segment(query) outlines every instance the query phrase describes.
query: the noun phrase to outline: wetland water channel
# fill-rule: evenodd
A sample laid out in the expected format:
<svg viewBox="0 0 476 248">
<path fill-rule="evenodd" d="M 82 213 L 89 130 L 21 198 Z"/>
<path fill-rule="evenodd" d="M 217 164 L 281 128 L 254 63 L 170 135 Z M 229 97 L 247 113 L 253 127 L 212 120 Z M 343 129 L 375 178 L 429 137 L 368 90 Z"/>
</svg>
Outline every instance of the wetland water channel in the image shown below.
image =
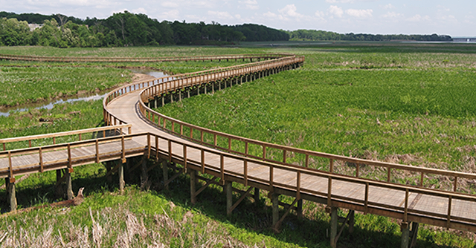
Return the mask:
<svg viewBox="0 0 476 248">
<path fill-rule="evenodd" d="M 48 102 L 37 103 L 29 104 L 1 109 L 0 110 L 0 117 L 5 116 L 3 117 L 8 117 L 11 112 L 21 112 L 26 111 L 29 109 L 51 109 L 55 106 L 53 105 L 69 102 L 83 101 L 100 100 L 104 98 L 112 89 L 108 89 L 97 93 L 90 93 L 79 96 L 78 95 L 74 96 L 67 97 L 59 99 L 54 99 Z M 169 76 L 160 71 L 145 70 L 139 69 L 131 69 L 131 73 L 145 74 L 157 78 Z"/>
</svg>

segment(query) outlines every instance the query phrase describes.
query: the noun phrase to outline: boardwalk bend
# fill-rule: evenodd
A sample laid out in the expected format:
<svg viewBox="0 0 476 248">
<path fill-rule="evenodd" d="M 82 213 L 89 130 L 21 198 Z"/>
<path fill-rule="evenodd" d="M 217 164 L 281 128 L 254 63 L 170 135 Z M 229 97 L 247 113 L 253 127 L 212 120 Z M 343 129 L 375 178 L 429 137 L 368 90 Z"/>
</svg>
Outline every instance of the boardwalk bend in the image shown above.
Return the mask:
<svg viewBox="0 0 476 248">
<path fill-rule="evenodd" d="M 76 166 L 92 163 L 106 162 L 108 173 L 118 172 L 120 180 L 120 190 L 124 188 L 123 173 L 123 164 L 129 165 L 131 157 L 142 157 L 142 163 L 132 164 L 129 169 L 142 168 L 142 182 L 147 185 L 148 173 L 154 167 L 147 168 L 146 158 L 154 159 L 162 167 L 165 187 L 181 173 L 189 173 L 191 200 L 195 204 L 197 196 L 210 184 L 222 185 L 227 197 L 227 214 L 231 213 L 244 198 L 251 196 L 259 199 L 259 190 L 266 190 L 272 202 L 273 214 L 273 227 L 278 229 L 281 222 L 292 210 L 302 215 L 302 201 L 306 200 L 324 204 L 331 217 L 330 241 L 333 248 L 346 225 L 353 231 L 355 211 L 401 219 L 402 247 L 408 247 L 415 243 L 419 223 L 467 231 L 476 232 L 476 196 L 458 191 L 458 182 L 476 179 L 475 174 L 433 169 L 340 156 L 268 143 L 219 132 L 186 123 L 161 114 L 151 109 L 193 95 L 204 94 L 287 70 L 299 68 L 304 62 L 304 57 L 286 54 L 204 56 L 180 58 L 77 58 L 18 56 L 0 55 L 2 59 L 75 62 L 86 61 L 114 62 L 129 61 L 161 61 L 250 60 L 246 64 L 143 81 L 118 88 L 108 94 L 103 101 L 104 119 L 108 126 L 104 127 L 60 133 L 5 139 L 0 140 L 4 150 L 0 152 L 0 177 L 6 178 L 8 197 L 12 210 L 16 208 L 15 187 L 15 176 L 52 170 L 57 170 L 58 184 L 66 181 L 66 195 L 71 198 L 71 174 Z M 451 190 L 433 189 L 424 179 L 430 176 L 451 178 L 453 184 Z M 418 182 L 412 185 L 402 184 L 395 180 L 396 174 L 401 172 L 418 177 Z M 376 178 L 371 178 L 362 175 L 362 167 L 370 167 L 384 175 Z M 30 148 L 12 150 L 6 149 L 10 142 L 28 142 Z M 79 141 L 57 144 L 56 140 L 73 135 L 77 136 Z M 355 168 L 352 175 L 344 175 L 337 173 L 339 167 Z M 54 141 L 49 145 L 32 147 L 32 142 L 47 139 Z M 279 194 L 293 198 L 292 204 L 285 204 L 278 201 Z M 349 210 L 347 216 L 338 217 L 338 207 Z M 232 182 L 244 185 L 245 191 L 232 188 Z M 93 139 L 81 140 L 82 135 L 93 132 Z M 242 195 L 233 203 L 233 191 Z M 206 182 L 201 188 L 197 188 L 199 180 Z M 299 162 L 290 162 L 291 158 L 300 158 Z M 178 173 L 169 177 L 170 170 Z M 343 225 L 338 228 L 339 217 Z M 280 205 L 285 208 L 280 211 Z"/>
</svg>

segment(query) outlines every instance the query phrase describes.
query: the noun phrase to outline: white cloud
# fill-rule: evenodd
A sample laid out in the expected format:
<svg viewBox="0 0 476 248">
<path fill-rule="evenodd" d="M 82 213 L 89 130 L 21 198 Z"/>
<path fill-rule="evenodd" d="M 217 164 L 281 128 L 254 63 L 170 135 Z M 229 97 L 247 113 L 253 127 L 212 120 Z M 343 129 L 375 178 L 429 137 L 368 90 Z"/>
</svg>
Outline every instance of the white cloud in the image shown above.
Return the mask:
<svg viewBox="0 0 476 248">
<path fill-rule="evenodd" d="M 293 4 L 289 4 L 291 5 L 286 5 L 283 9 L 277 10 L 282 14 L 291 17 L 299 18 L 303 17 L 303 15 L 299 13 L 297 13 L 297 9 L 295 5 Z"/>
<path fill-rule="evenodd" d="M 176 2 L 162 2 L 161 5 L 163 7 L 174 8 L 178 8 L 179 6 L 180 5 Z"/>
<path fill-rule="evenodd" d="M 382 17 L 386 18 L 390 18 L 393 19 L 402 17 L 404 16 L 400 13 L 394 12 L 387 12 L 387 13 L 382 16 Z"/>
<path fill-rule="evenodd" d="M 383 5 L 383 9 L 393 9 L 396 7 L 390 3 L 388 4 L 384 6 Z"/>
<path fill-rule="evenodd" d="M 210 17 L 220 19 L 225 19 L 227 20 L 234 19 L 234 17 L 232 15 L 225 11 L 224 12 L 218 11 L 208 11 L 207 13 Z"/>
<path fill-rule="evenodd" d="M 328 12 L 335 16 L 339 17 L 340 19 L 343 15 L 344 11 L 340 7 L 333 5 L 331 5 L 328 10 Z"/>
<path fill-rule="evenodd" d="M 347 14 L 351 16 L 361 18 L 365 18 L 372 17 L 373 10 L 371 9 L 348 9 L 344 12 Z"/>
<path fill-rule="evenodd" d="M 430 20 L 430 17 L 428 15 L 422 16 L 418 14 L 416 15 L 415 15 L 409 18 L 407 18 L 407 21 L 413 22 L 428 21 Z"/>
<path fill-rule="evenodd" d="M 269 18 L 276 18 L 277 16 L 278 15 L 269 11 L 265 13 L 264 12 L 263 16 Z"/>
<path fill-rule="evenodd" d="M 259 9 L 259 6 L 257 0 L 246 0 L 242 1 L 239 1 L 239 3 L 245 5 L 246 9 L 249 9 L 254 10 Z"/>
</svg>

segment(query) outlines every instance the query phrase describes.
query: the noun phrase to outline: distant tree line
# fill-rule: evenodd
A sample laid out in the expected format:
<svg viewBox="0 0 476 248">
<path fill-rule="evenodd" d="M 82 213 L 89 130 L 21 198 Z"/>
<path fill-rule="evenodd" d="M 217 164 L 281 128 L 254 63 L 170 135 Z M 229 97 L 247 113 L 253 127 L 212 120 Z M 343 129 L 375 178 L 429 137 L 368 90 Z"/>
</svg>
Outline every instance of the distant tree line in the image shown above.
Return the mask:
<svg viewBox="0 0 476 248">
<path fill-rule="evenodd" d="M 122 13 L 116 13 L 106 19 L 88 18 L 84 20 L 78 18 L 65 16 L 60 14 L 54 15 L 28 14 L 18 14 L 6 12 L 0 12 L 0 45 L 12 46 L 19 45 L 36 45 L 60 47 L 87 47 L 168 45 L 172 44 L 185 45 L 214 45 L 231 44 L 242 41 L 289 41 L 289 34 L 285 31 L 273 29 L 265 26 L 253 24 L 247 24 L 230 26 L 217 23 L 205 24 L 204 22 L 194 23 L 160 21 L 150 18 L 144 14 L 134 14 L 126 11 Z M 31 32 L 28 25 L 34 23 L 43 25 Z"/>
<path fill-rule="evenodd" d="M 307 30 L 301 29 L 294 31 L 288 31 L 291 40 L 300 41 L 298 40 L 317 41 L 329 41 L 327 40 L 338 41 L 340 40 L 345 41 L 394 41 L 398 40 L 419 41 L 452 41 L 451 36 L 445 35 L 439 35 L 435 34 L 429 35 L 405 35 L 401 34 L 389 35 L 384 35 L 376 34 L 378 35 L 368 34 L 356 34 L 352 33 L 342 34 L 331 32 L 319 30 Z"/>
</svg>

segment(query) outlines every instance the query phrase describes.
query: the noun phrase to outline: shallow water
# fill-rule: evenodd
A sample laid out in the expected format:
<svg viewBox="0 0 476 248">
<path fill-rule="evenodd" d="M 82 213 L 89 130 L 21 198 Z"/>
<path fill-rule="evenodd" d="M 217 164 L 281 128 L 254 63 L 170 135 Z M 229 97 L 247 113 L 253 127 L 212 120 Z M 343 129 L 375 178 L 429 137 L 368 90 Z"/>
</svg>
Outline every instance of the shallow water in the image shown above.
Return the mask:
<svg viewBox="0 0 476 248">
<path fill-rule="evenodd" d="M 91 93 L 79 96 L 74 96 L 57 99 L 47 102 L 32 104 L 23 105 L 19 107 L 12 107 L 0 110 L 0 117 L 3 116 L 8 117 L 11 112 L 19 112 L 26 111 L 33 108 L 38 109 L 51 109 L 55 106 L 53 105 L 69 102 L 83 101 L 100 100 L 104 98 L 111 90 L 110 89 L 97 93 Z M 140 73 L 152 76 L 156 78 L 164 77 L 169 75 L 162 73 L 164 72 L 136 69 L 131 69 L 131 72 L 136 73 Z"/>
</svg>

